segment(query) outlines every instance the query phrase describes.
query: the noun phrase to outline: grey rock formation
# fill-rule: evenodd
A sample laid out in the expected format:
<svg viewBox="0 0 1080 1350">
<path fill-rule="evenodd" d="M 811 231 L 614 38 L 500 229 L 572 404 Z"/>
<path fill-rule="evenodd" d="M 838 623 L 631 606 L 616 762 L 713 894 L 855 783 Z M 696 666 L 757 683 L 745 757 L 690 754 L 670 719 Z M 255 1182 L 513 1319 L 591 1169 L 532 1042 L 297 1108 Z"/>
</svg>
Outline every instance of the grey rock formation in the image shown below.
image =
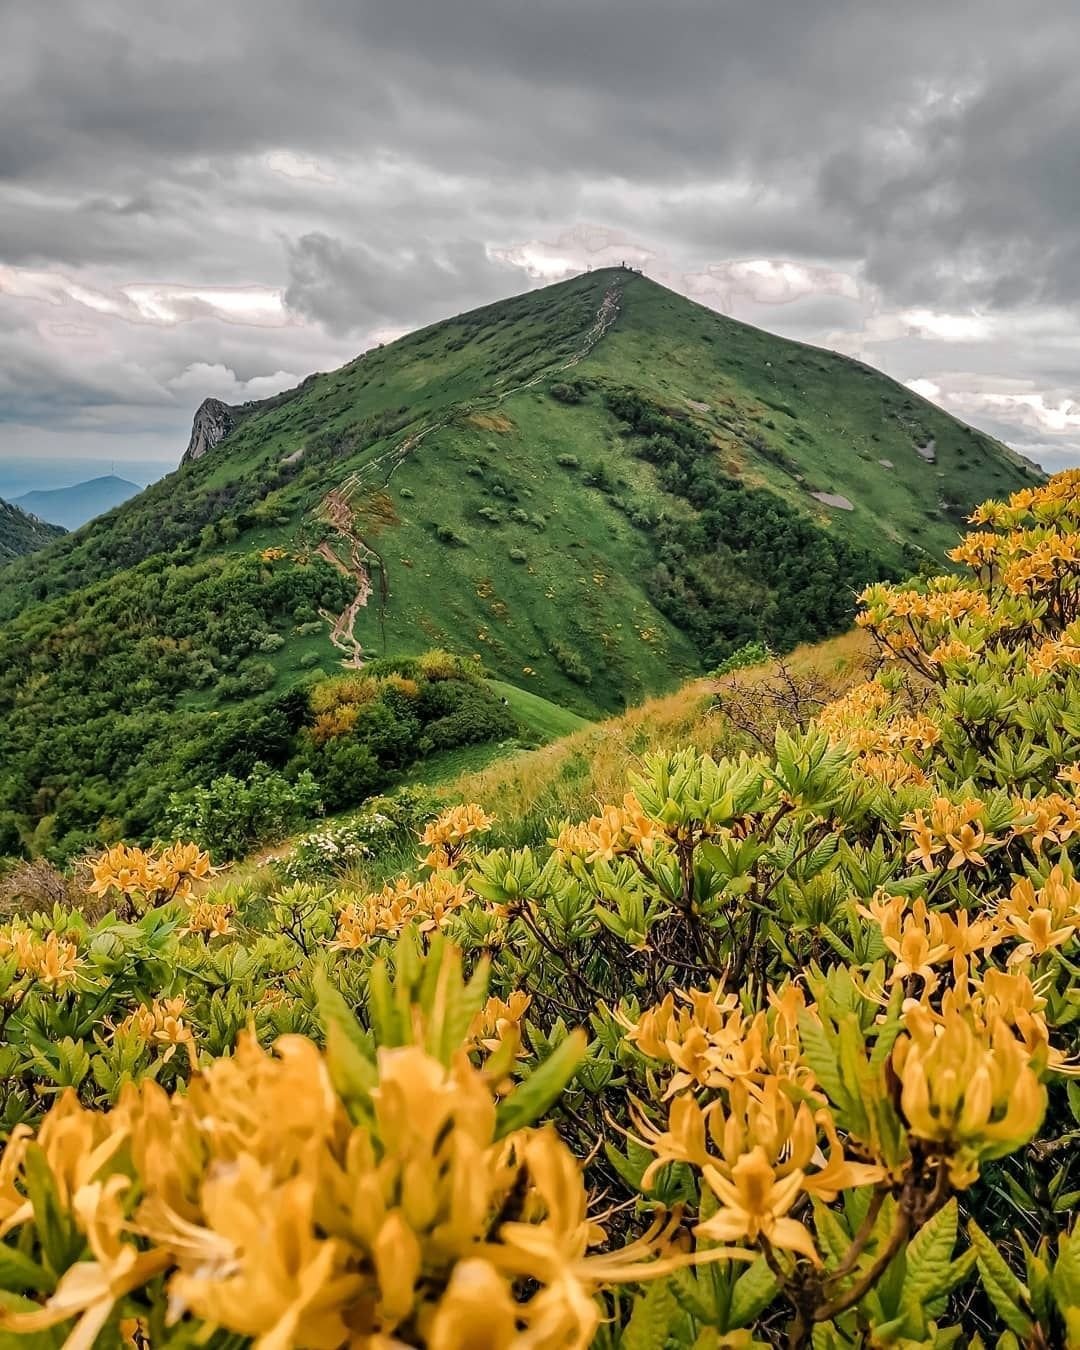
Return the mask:
<svg viewBox="0 0 1080 1350">
<path fill-rule="evenodd" d="M 195 413 L 190 441 L 182 459 L 182 464 L 198 460 L 215 447 L 232 429 L 235 424 L 234 410 L 230 406 L 215 398 L 206 398 Z"/>
</svg>

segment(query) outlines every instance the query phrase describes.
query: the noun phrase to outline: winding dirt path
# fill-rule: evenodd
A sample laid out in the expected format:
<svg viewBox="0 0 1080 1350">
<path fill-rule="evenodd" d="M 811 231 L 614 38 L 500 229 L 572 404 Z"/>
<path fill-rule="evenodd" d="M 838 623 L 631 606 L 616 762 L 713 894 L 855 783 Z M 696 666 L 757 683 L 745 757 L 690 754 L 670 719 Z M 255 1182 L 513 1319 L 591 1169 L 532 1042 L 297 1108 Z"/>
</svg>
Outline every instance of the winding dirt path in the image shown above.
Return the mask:
<svg viewBox="0 0 1080 1350">
<path fill-rule="evenodd" d="M 380 574 L 380 620 L 390 593 L 384 558 L 358 533 L 351 502 L 357 491 L 371 485 L 371 476 L 384 467 L 386 471 L 380 486 L 387 487 L 397 469 L 426 438 L 462 416 L 497 409 L 503 401 L 579 364 L 585 359 L 615 323 L 621 310 L 621 286 L 617 281 L 606 289 L 593 322 L 573 354 L 561 363 L 544 369 L 523 383 L 449 406 L 447 411 L 347 476 L 322 499 L 315 511 L 348 545 L 348 564 L 324 540 L 316 551 L 356 584 L 356 593 L 346 608 L 335 617 L 324 611 L 322 615 L 331 625 L 330 641 L 343 655 L 342 665 L 359 669 L 364 663 L 362 647 L 354 632 L 360 609 L 366 607 L 373 592 L 370 563 L 374 559 Z"/>
<path fill-rule="evenodd" d="M 381 559 L 355 530 L 352 510 L 338 489 L 332 489 L 320 504 L 320 513 L 348 546 L 348 562 L 344 561 L 327 541 L 320 542 L 316 552 L 355 583 L 356 589 L 353 598 L 341 613 L 335 617 L 324 610 L 321 615 L 331 624 L 330 641 L 343 655 L 342 664 L 350 668 L 359 668 L 364 664 L 362 647 L 355 635 L 355 625 L 360 609 L 366 607 L 373 591 L 369 561 L 372 557 L 381 568 Z"/>
</svg>

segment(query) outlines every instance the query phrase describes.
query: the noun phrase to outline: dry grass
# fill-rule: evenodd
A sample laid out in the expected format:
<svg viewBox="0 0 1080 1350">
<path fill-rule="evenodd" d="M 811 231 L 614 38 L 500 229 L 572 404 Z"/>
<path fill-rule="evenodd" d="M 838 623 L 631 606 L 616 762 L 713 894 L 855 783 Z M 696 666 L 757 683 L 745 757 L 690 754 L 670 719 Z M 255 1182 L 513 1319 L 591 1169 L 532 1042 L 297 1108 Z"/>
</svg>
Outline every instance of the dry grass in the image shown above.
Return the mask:
<svg viewBox="0 0 1080 1350">
<path fill-rule="evenodd" d="M 56 905 L 80 911 L 92 923 L 105 914 L 110 906 L 104 898 L 90 893 L 87 888 L 93 877 L 85 860 L 77 862 L 71 875 L 65 874 L 43 858 L 17 862 L 0 877 L 0 921 L 6 921 L 12 917 L 51 912 Z"/>
<path fill-rule="evenodd" d="M 470 413 L 464 420 L 467 424 L 479 429 L 504 433 L 514 430 L 514 423 L 509 416 L 501 412 Z"/>
<path fill-rule="evenodd" d="M 721 679 L 705 678 L 693 681 L 671 694 L 649 700 L 623 714 L 532 751 L 525 752 L 453 780 L 440 793 L 453 801 L 475 801 L 497 815 L 510 842 L 525 842 L 536 836 L 545 821 L 581 812 L 605 801 L 619 800 L 626 789 L 627 776 L 644 755 L 655 749 L 688 746 L 709 753 L 754 747 L 751 727 L 774 726 L 777 720 L 802 721 L 820 702 L 836 696 L 864 675 L 873 658 L 871 641 L 859 630 L 835 639 L 799 648 L 782 662 L 742 670 Z"/>
</svg>

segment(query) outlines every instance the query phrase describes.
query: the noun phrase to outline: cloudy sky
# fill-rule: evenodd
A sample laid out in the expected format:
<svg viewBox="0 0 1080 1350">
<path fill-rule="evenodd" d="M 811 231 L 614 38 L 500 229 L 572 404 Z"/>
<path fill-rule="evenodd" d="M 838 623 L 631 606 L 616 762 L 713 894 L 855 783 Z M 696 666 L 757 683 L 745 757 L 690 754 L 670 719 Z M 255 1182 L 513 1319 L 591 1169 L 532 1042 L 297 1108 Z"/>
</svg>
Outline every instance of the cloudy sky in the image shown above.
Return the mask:
<svg viewBox="0 0 1080 1350">
<path fill-rule="evenodd" d="M 78 456 L 175 465 L 202 397 L 260 398 L 422 323 L 607 262 L 632 259 L 658 280 L 731 315 L 865 359 L 1052 468 L 1080 461 L 1080 14 L 1073 0 L 907 0 L 902 6 L 863 0 L 310 0 L 0 0 L 0 462 Z"/>
</svg>

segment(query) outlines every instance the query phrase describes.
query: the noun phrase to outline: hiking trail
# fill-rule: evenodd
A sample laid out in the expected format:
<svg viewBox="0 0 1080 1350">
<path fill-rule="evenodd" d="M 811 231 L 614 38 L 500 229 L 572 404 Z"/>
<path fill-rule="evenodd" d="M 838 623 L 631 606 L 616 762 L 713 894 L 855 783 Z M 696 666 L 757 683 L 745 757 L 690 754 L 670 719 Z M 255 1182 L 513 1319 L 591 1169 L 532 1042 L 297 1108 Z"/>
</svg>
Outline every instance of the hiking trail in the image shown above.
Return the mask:
<svg viewBox="0 0 1080 1350">
<path fill-rule="evenodd" d="M 348 547 L 347 563 L 324 539 L 315 551 L 356 583 L 356 594 L 338 616 L 319 611 L 331 626 L 330 641 L 343 655 L 342 665 L 356 669 L 364 665 L 363 649 L 354 631 L 360 609 L 365 608 L 374 590 L 371 575 L 372 562 L 379 571 L 379 612 L 381 621 L 389 595 L 389 584 L 384 558 L 358 531 L 351 501 L 360 488 L 371 485 L 370 478 L 385 466 L 386 471 L 380 486 L 386 489 L 397 469 L 426 438 L 461 417 L 498 408 L 503 401 L 581 363 L 615 324 L 620 312 L 622 287 L 616 282 L 606 289 L 593 321 L 576 350 L 565 361 L 544 369 L 521 384 L 453 404 L 442 414 L 350 474 L 326 494 L 315 509 L 315 515 L 329 525 Z"/>
</svg>

